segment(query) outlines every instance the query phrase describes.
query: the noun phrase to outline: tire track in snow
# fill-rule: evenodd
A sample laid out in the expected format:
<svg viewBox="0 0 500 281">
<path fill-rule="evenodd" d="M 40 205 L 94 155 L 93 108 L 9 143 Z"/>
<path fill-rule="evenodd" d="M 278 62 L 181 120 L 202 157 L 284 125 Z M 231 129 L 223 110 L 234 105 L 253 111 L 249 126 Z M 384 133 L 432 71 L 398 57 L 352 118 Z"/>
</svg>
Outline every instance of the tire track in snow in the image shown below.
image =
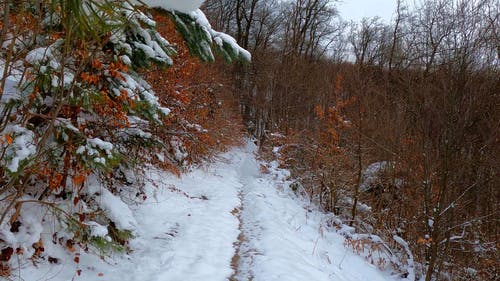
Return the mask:
<svg viewBox="0 0 500 281">
<path fill-rule="evenodd" d="M 234 271 L 233 275 L 229 279 L 229 281 L 253 281 L 253 276 L 251 270 L 251 266 L 254 255 L 257 252 L 249 247 L 249 241 L 253 233 L 249 233 L 247 225 L 242 217 L 244 212 L 248 211 L 245 205 L 245 196 L 249 189 L 250 179 L 254 178 L 259 173 L 255 168 L 255 158 L 254 154 L 248 146 L 245 150 L 245 158 L 243 158 L 238 172 L 241 184 L 241 188 L 238 195 L 240 202 L 240 206 L 234 209 L 232 213 L 238 219 L 239 223 L 238 228 L 240 232 L 237 239 L 234 243 L 235 253 L 232 260 L 231 265 Z"/>
<path fill-rule="evenodd" d="M 75 277 L 75 266 L 72 262 L 72 255 L 48 242 L 46 246 L 46 253 L 69 262 L 53 265 L 48 263 L 23 269 L 23 280 L 38 280 L 41 276 L 54 275 L 53 281 L 81 280 L 90 281 L 201 281 L 301 281 L 305 280 L 324 281 L 382 281 L 397 280 L 373 267 L 362 258 L 345 249 L 343 237 L 326 227 L 324 222 L 331 217 L 314 209 L 304 200 L 295 196 L 288 187 L 286 179 L 289 175 L 286 171 L 278 169 L 278 163 L 268 163 L 271 173 L 262 175 L 259 171 L 260 165 L 254 153 L 256 147 L 249 142 L 246 147 L 233 149 L 208 168 L 197 168 L 179 177 L 160 171 L 152 170 L 147 173 L 147 186 L 148 201 L 133 208 L 133 214 L 138 224 L 135 238 L 130 241 L 132 252 L 126 255 L 119 255 L 102 260 L 96 255 L 81 253 L 79 267 L 83 269 L 82 277 Z"/>
<path fill-rule="evenodd" d="M 237 218 L 239 223 L 238 226 L 239 234 L 236 241 L 232 243 L 235 250 L 234 256 L 231 261 L 231 268 L 233 269 L 233 273 L 229 280 L 230 281 L 239 281 L 238 277 L 243 273 L 240 268 L 241 258 L 242 258 L 241 251 L 242 244 L 246 242 L 247 240 L 242 230 L 242 220 L 241 218 L 242 206 L 241 204 L 230 213 Z M 238 197 L 241 203 L 242 201 L 242 194 L 243 193 L 239 192 Z M 251 278 L 246 279 L 251 281 Z"/>
</svg>

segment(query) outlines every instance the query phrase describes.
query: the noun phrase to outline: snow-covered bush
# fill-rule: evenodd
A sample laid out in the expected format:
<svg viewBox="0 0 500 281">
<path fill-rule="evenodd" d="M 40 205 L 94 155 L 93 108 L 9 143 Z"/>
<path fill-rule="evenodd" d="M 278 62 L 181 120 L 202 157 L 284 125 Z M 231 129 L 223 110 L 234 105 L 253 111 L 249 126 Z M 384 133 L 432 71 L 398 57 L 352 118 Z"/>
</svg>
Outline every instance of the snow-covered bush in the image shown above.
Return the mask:
<svg viewBox="0 0 500 281">
<path fill-rule="evenodd" d="M 124 249 L 127 240 L 133 233 L 134 223 L 127 214 L 129 210 L 119 197 L 117 181 L 128 183 L 127 168 L 152 160 L 148 153 L 138 154 L 130 151 L 151 151 L 169 153 L 173 143 L 165 142 L 156 129 L 167 126 L 171 110 L 163 106 L 151 87 L 138 73 L 138 69 L 154 64 L 169 66 L 173 63 L 171 56 L 176 55 L 176 48 L 157 32 L 155 23 L 143 8 L 132 1 L 104 0 L 89 0 L 75 1 L 67 0 L 33 1 L 27 0 L 1 8 L 8 26 L 2 26 L 0 65 L 0 196 L 0 249 L 2 253 L 2 275 L 9 275 L 8 261 L 13 253 L 26 257 L 40 256 L 43 247 L 32 247 L 33 243 L 43 243 L 40 234 L 43 220 L 49 220 L 46 216 L 56 217 L 59 226 L 52 230 L 64 229 L 73 233 L 72 237 L 58 237 L 71 252 L 75 244 L 86 250 L 89 243 L 101 249 Z M 250 59 L 248 52 L 240 48 L 231 37 L 212 30 L 202 12 L 196 9 L 200 1 L 165 1 L 166 6 L 192 51 L 203 60 L 212 61 L 214 49 L 227 60 Z M 37 205 L 39 213 L 34 219 L 32 213 L 26 213 L 26 205 Z"/>
</svg>

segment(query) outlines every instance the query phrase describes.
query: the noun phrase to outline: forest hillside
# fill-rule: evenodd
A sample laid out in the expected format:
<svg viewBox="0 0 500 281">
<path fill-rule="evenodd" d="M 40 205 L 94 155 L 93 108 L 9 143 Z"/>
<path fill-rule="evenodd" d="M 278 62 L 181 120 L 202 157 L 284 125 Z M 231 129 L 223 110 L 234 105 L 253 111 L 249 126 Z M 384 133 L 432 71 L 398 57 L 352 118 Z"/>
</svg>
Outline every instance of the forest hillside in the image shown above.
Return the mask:
<svg viewBox="0 0 500 281">
<path fill-rule="evenodd" d="M 431 281 L 500 280 L 499 228 L 500 82 L 500 3 L 496 0 L 427 0 L 416 3 L 398 0 L 391 21 L 368 17 L 358 22 L 343 20 L 337 9 L 339 2 L 327 0 L 0 0 L 0 278 L 8 280 L 310 280 L 392 280 Z"/>
<path fill-rule="evenodd" d="M 500 85 L 500 3 L 494 0 L 476 1 L 427 0 L 418 2 L 397 0 L 390 21 L 379 18 L 365 18 L 359 22 L 346 22 L 338 12 L 336 1 L 317 0 L 267 1 L 251 0 L 212 0 L 205 3 L 206 12 L 215 27 L 234 36 L 241 45 L 253 53 L 252 65 L 227 66 L 240 95 L 240 109 L 247 128 L 259 141 L 261 153 L 269 159 L 279 159 L 281 167 L 290 169 L 298 189 L 304 189 L 311 200 L 367 236 L 358 243 L 381 245 L 371 237 L 378 236 L 390 249 L 401 249 L 400 237 L 408 243 L 418 267 L 418 276 L 425 280 L 497 280 L 499 276 L 499 213 L 500 183 L 499 179 Z"/>
</svg>

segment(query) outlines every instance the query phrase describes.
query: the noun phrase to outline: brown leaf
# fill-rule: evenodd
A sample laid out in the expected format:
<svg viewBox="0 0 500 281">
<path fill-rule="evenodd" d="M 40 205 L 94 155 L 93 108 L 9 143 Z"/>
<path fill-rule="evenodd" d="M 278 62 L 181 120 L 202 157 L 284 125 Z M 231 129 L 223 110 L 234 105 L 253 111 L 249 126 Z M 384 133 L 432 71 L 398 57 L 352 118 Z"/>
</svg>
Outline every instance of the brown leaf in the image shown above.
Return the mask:
<svg viewBox="0 0 500 281">
<path fill-rule="evenodd" d="M 66 246 L 70 252 L 75 252 L 74 244 L 73 240 L 70 239 L 66 241 Z"/>
<path fill-rule="evenodd" d="M 74 177 L 73 178 L 73 183 L 75 186 L 79 186 L 84 182 L 86 178 L 85 175 L 78 175 Z"/>
<path fill-rule="evenodd" d="M 11 145 L 13 143 L 13 139 L 10 133 L 6 135 L 5 134 L 5 138 L 8 144 Z"/>
<path fill-rule="evenodd" d="M 2 249 L 1 252 L 0 257 L 0 261 L 9 261 L 11 257 L 14 252 L 13 248 L 9 247 Z"/>
<path fill-rule="evenodd" d="M 0 263 L 0 276 L 5 277 L 11 276 L 10 275 L 11 273 L 10 268 L 8 264 Z"/>
<path fill-rule="evenodd" d="M 22 255 L 24 252 L 25 251 L 21 248 L 16 248 L 16 254 L 18 255 Z"/>
<path fill-rule="evenodd" d="M 22 224 L 21 222 L 16 220 L 11 223 L 10 231 L 14 233 L 20 232 L 19 231 L 19 229 Z"/>
</svg>

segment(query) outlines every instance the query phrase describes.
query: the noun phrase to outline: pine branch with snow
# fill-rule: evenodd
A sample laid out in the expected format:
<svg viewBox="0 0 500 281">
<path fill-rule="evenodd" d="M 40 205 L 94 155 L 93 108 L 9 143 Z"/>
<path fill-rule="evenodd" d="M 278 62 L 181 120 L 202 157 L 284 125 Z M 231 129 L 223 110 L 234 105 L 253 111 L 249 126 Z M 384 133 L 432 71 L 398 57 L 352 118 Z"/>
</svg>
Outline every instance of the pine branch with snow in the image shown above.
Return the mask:
<svg viewBox="0 0 500 281">
<path fill-rule="evenodd" d="M 41 255 L 42 245 L 33 253 L 31 245 L 40 240 L 41 231 L 30 231 L 43 228 L 42 221 L 58 218 L 57 227 L 51 231 L 69 231 L 71 236 L 59 237 L 71 252 L 75 244 L 83 249 L 90 247 L 109 250 L 126 248 L 126 240 L 133 235 L 135 224 L 129 208 L 123 201 L 120 192 L 131 177 L 125 175 L 130 168 L 151 161 L 151 154 L 159 151 L 168 155 L 172 147 L 179 148 L 182 144 L 167 142 L 157 134 L 156 126 L 167 126 L 171 110 L 165 107 L 150 86 L 137 71 L 152 64 L 171 66 L 177 49 L 156 31 L 156 24 L 140 6 L 133 6 L 133 1 L 99 0 L 71 1 L 55 0 L 41 3 L 38 9 L 35 2 L 23 1 L 22 5 L 13 6 L 11 11 L 22 16 L 9 19 L 15 23 L 6 30 L 15 39 L 5 43 L 0 58 L 2 90 L 0 94 L 0 181 L 1 185 L 0 194 L 4 199 L 0 204 L 0 249 L 16 249 L 24 259 Z M 212 30 L 202 12 L 197 9 L 202 1 L 164 1 L 169 14 L 175 19 L 191 50 L 203 60 L 210 61 L 214 60 L 213 49 L 220 49 L 226 60 L 250 59 L 249 54 L 234 43 L 234 39 Z M 25 209 L 27 205 L 40 211 L 43 216 L 34 217 Z M 1 264 L 7 270 L 9 258 Z M 140 195 L 140 190 L 129 191 Z M 21 35 L 19 30 L 29 30 Z M 16 44 L 22 39 L 24 44 Z"/>
</svg>

